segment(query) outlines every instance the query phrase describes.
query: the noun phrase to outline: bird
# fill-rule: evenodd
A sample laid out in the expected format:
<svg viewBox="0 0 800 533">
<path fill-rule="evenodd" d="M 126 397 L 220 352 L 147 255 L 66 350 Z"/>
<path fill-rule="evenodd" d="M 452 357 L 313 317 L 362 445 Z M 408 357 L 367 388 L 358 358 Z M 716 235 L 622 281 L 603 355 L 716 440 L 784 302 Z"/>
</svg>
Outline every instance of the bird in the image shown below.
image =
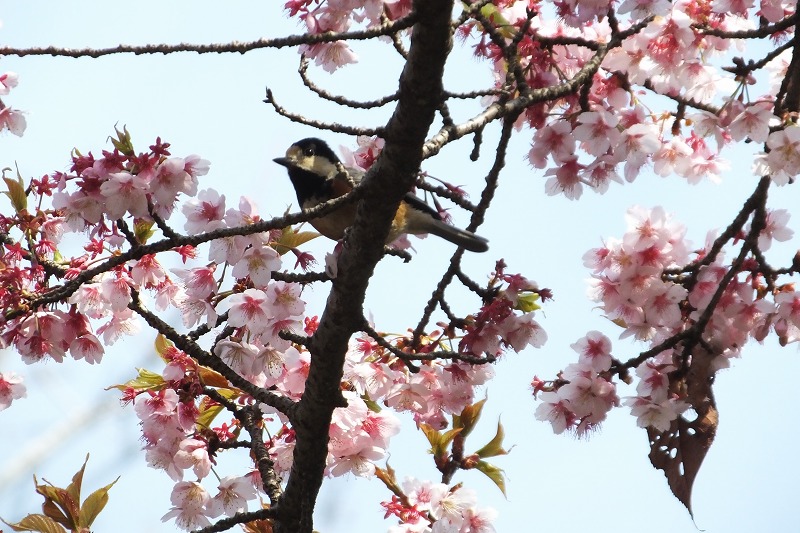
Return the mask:
<svg viewBox="0 0 800 533">
<path fill-rule="evenodd" d="M 288 148 L 284 157 L 274 158 L 274 162 L 287 168 L 288 174 L 297 196 L 301 209 L 306 210 L 348 193 L 361 181 L 365 174 L 363 170 L 343 166 L 340 160 L 325 141 L 312 137 L 297 141 Z M 399 205 L 386 241 L 387 245 L 403 234 L 433 234 L 472 252 L 484 252 L 488 250 L 488 240 L 471 232 L 456 227 L 444 222 L 438 212 L 412 193 L 408 193 Z M 309 220 L 310 224 L 321 234 L 333 240 L 340 240 L 355 220 L 356 208 L 354 204 L 347 204 L 325 215 Z"/>
</svg>

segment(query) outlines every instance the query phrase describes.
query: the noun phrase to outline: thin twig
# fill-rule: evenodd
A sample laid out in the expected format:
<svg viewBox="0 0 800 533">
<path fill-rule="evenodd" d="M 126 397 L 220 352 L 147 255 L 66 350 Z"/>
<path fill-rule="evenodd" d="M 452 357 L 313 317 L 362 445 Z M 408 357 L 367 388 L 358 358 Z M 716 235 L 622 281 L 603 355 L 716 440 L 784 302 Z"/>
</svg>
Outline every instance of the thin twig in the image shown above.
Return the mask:
<svg viewBox="0 0 800 533">
<path fill-rule="evenodd" d="M 253 41 L 210 44 L 196 44 L 182 43 L 178 44 L 122 45 L 106 48 L 88 48 L 72 49 L 53 46 L 28 48 L 0 47 L 0 56 L 19 56 L 44 55 L 66 57 L 99 57 L 127 53 L 138 55 L 149 54 L 166 54 L 182 52 L 211 53 L 244 53 L 254 50 L 268 48 L 280 48 L 331 42 L 354 40 L 365 40 L 392 34 L 411 27 L 417 18 L 413 12 L 407 16 L 385 24 L 364 30 L 349 32 L 327 32 L 315 34 L 306 34 L 270 39 L 260 39 Z"/>
<path fill-rule="evenodd" d="M 272 91 L 268 88 L 266 91 L 266 97 L 263 101 L 271 105 L 276 113 L 294 122 L 306 125 L 321 130 L 326 130 L 351 135 L 377 136 L 382 137 L 384 128 L 380 127 L 370 128 L 349 126 L 338 123 L 332 123 L 319 121 L 307 118 L 305 116 L 289 111 L 277 103 L 274 98 Z"/>
<path fill-rule="evenodd" d="M 363 102 L 352 100 L 340 95 L 335 95 L 317 86 L 308 76 L 308 72 L 309 60 L 304 56 L 302 56 L 298 70 L 301 79 L 306 87 L 323 99 L 344 106 L 359 109 L 370 109 L 383 106 L 393 101 L 397 100 L 398 95 L 395 93 L 376 100 Z"/>
</svg>

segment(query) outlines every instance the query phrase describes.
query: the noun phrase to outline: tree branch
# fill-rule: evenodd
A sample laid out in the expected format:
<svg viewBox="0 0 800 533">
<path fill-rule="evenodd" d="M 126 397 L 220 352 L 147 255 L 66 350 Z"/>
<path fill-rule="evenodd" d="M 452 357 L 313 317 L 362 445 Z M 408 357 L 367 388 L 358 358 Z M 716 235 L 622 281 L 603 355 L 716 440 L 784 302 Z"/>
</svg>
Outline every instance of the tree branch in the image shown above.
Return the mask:
<svg viewBox="0 0 800 533">
<path fill-rule="evenodd" d="M 359 188 L 363 196 L 358 205 L 356 220 L 343 247 L 339 260 L 338 276 L 332 283 L 332 288 L 317 330 L 310 343 L 311 362 L 305 392 L 299 403 L 293 427 L 296 433 L 293 465 L 280 506 L 276 532 L 308 533 L 312 532 L 312 514 L 324 471 L 330 421 L 334 409 L 344 403 L 340 389 L 344 360 L 350 337 L 361 327 L 362 307 L 369 279 L 383 254 L 383 244 L 388 234 L 390 223 L 401 200 L 413 184 L 422 159 L 422 149 L 427 131 L 443 100 L 442 75 L 452 42 L 450 16 L 453 6 L 452 0 L 414 0 L 413 10 L 418 22 L 413 29 L 408 60 L 401 75 L 398 104 L 385 129 L 386 146 Z"/>
<path fill-rule="evenodd" d="M 178 44 L 124 45 L 98 49 L 92 48 L 69 49 L 55 46 L 27 48 L 0 47 L 0 56 L 15 56 L 19 57 L 41 55 L 68 57 L 89 57 L 96 58 L 109 55 L 131 53 L 136 55 L 155 54 L 167 54 L 183 52 L 210 53 L 244 53 L 254 50 L 268 48 L 282 48 L 295 46 L 351 40 L 365 40 L 396 33 L 412 26 L 415 20 L 413 12 L 407 16 L 369 29 L 350 32 L 327 32 L 315 34 L 305 34 L 269 39 L 260 39 L 253 41 L 210 44 L 196 44 L 182 43 Z"/>
</svg>

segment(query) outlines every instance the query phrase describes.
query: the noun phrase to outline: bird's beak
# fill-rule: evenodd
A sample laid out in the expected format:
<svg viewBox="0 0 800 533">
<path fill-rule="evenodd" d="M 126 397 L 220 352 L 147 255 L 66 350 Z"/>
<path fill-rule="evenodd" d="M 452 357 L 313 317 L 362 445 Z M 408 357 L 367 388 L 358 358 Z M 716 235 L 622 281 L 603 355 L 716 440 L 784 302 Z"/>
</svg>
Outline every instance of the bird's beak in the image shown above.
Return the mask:
<svg viewBox="0 0 800 533">
<path fill-rule="evenodd" d="M 286 157 L 279 157 L 272 160 L 274 161 L 274 162 L 287 168 L 293 166 L 291 161 Z"/>
</svg>

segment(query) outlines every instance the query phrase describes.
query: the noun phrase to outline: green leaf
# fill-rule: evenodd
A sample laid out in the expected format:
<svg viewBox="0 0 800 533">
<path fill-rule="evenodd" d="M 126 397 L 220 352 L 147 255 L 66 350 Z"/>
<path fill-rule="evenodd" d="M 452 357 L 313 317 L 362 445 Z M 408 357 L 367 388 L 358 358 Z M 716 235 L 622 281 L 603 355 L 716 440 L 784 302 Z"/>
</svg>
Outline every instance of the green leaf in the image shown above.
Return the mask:
<svg viewBox="0 0 800 533">
<path fill-rule="evenodd" d="M 141 219 L 137 219 L 134 223 L 134 235 L 139 243 L 145 244 L 149 238 L 153 236 L 156 233 L 153 230 L 154 222 L 149 220 Z"/>
<path fill-rule="evenodd" d="M 508 20 L 504 17 L 499 9 L 491 2 L 483 6 L 480 10 L 481 15 L 490 21 L 498 30 L 503 37 L 508 38 L 514 38 L 514 28 L 509 24 Z"/>
<path fill-rule="evenodd" d="M 475 452 L 479 457 L 484 458 L 508 454 L 507 450 L 503 449 L 502 444 L 504 437 L 504 430 L 502 425 L 498 420 L 498 425 L 495 437 L 488 443 L 476 452 Z"/>
<path fill-rule="evenodd" d="M 216 371 L 207 367 L 202 366 L 198 366 L 198 372 L 202 384 L 207 386 L 226 389 L 230 387 L 230 384 L 226 378 Z"/>
<path fill-rule="evenodd" d="M 117 138 L 112 137 L 111 141 L 114 147 L 121 153 L 128 156 L 133 156 L 135 153 L 132 143 L 130 134 L 125 125 L 121 133 L 115 126 L 115 131 L 117 135 Z"/>
<path fill-rule="evenodd" d="M 83 476 L 89 458 L 89 454 L 87 453 L 85 460 L 81 468 L 73 475 L 72 480 L 66 489 L 70 496 L 73 502 L 80 502 L 80 496 Z"/>
<path fill-rule="evenodd" d="M 472 405 L 465 407 L 462 411 L 460 415 L 454 415 L 454 428 L 463 428 L 463 437 L 466 438 L 474 428 L 480 418 L 482 410 L 488 398 L 484 398 L 484 399 Z"/>
<path fill-rule="evenodd" d="M 44 514 L 53 520 L 67 528 L 72 529 L 74 525 L 73 517 L 77 516 L 79 507 L 77 501 L 72 500 L 68 492 L 64 489 L 47 484 L 39 484 L 34 475 L 35 488 L 36 492 L 43 496 L 45 500 L 42 507 Z"/>
<path fill-rule="evenodd" d="M 18 170 L 17 171 L 17 179 L 9 178 L 3 175 L 3 179 L 9 191 L 2 191 L 7 196 L 8 196 L 16 213 L 18 213 L 27 209 L 27 197 L 25 192 L 25 188 L 23 180 Z"/>
<path fill-rule="evenodd" d="M 5 523 L 15 531 L 33 531 L 43 533 L 65 533 L 66 530 L 56 522 L 47 516 L 40 514 L 30 514 L 17 523 L 16 524 L 3 521 Z"/>
<path fill-rule="evenodd" d="M 119 477 L 111 483 L 95 491 L 86 498 L 81 507 L 80 514 L 79 523 L 80 527 L 89 528 L 93 522 L 108 502 L 108 491 L 119 479 Z"/>
<path fill-rule="evenodd" d="M 375 413 L 380 413 L 382 410 L 380 404 L 372 400 L 365 396 L 365 397 L 362 398 L 367 406 L 369 410 Z"/>
<path fill-rule="evenodd" d="M 273 246 L 273 247 L 281 256 L 292 249 L 296 248 L 307 242 L 320 236 L 318 232 L 309 231 L 297 232 L 291 227 L 285 227 L 282 231 L 280 236 Z"/>
<path fill-rule="evenodd" d="M 174 344 L 162 334 L 158 334 L 155 341 L 155 348 L 158 355 L 166 362 L 167 362 L 164 356 L 168 349 L 173 348 Z"/>
<path fill-rule="evenodd" d="M 523 296 L 518 296 L 517 303 L 515 309 L 525 312 L 529 312 L 536 311 L 542 308 L 534 302 L 539 301 L 540 297 L 538 293 L 530 293 Z"/>
<path fill-rule="evenodd" d="M 162 389 L 166 383 L 160 374 L 144 369 L 137 369 L 139 373 L 138 377 L 129 381 L 124 384 L 114 385 L 108 387 L 105 389 L 115 388 L 121 391 L 131 388 L 137 391 L 145 391 L 149 390 L 156 391 Z"/>
<path fill-rule="evenodd" d="M 457 436 L 462 433 L 463 429 L 461 428 L 455 428 L 446 432 L 442 435 L 441 442 L 444 447 L 445 451 L 450 444 L 455 438 Z"/>
<path fill-rule="evenodd" d="M 455 428 L 443 433 L 426 424 L 420 424 L 420 428 L 426 436 L 431 446 L 431 452 L 435 458 L 446 458 L 448 454 L 448 448 L 454 438 L 462 432 L 463 428 Z"/>
<path fill-rule="evenodd" d="M 432 447 L 432 448 L 436 448 L 441 440 L 441 433 L 428 424 L 420 423 L 420 428 L 425 435 Z"/>
<path fill-rule="evenodd" d="M 209 428 L 215 417 L 222 411 L 223 407 L 221 404 L 213 403 L 208 397 L 202 402 L 200 403 L 198 416 L 196 420 L 196 426 L 201 429 Z M 233 400 L 240 395 L 239 390 L 223 389 L 217 389 L 217 391 L 220 395 L 229 400 Z"/>
<path fill-rule="evenodd" d="M 196 419 L 196 426 L 200 428 L 209 428 L 215 417 L 223 410 L 223 406 L 219 404 L 216 404 L 201 410 Z"/>
<path fill-rule="evenodd" d="M 476 464 L 475 468 L 483 473 L 500 489 L 504 496 L 506 496 L 505 481 L 502 469 L 499 468 L 484 461 L 480 461 Z"/>
</svg>

